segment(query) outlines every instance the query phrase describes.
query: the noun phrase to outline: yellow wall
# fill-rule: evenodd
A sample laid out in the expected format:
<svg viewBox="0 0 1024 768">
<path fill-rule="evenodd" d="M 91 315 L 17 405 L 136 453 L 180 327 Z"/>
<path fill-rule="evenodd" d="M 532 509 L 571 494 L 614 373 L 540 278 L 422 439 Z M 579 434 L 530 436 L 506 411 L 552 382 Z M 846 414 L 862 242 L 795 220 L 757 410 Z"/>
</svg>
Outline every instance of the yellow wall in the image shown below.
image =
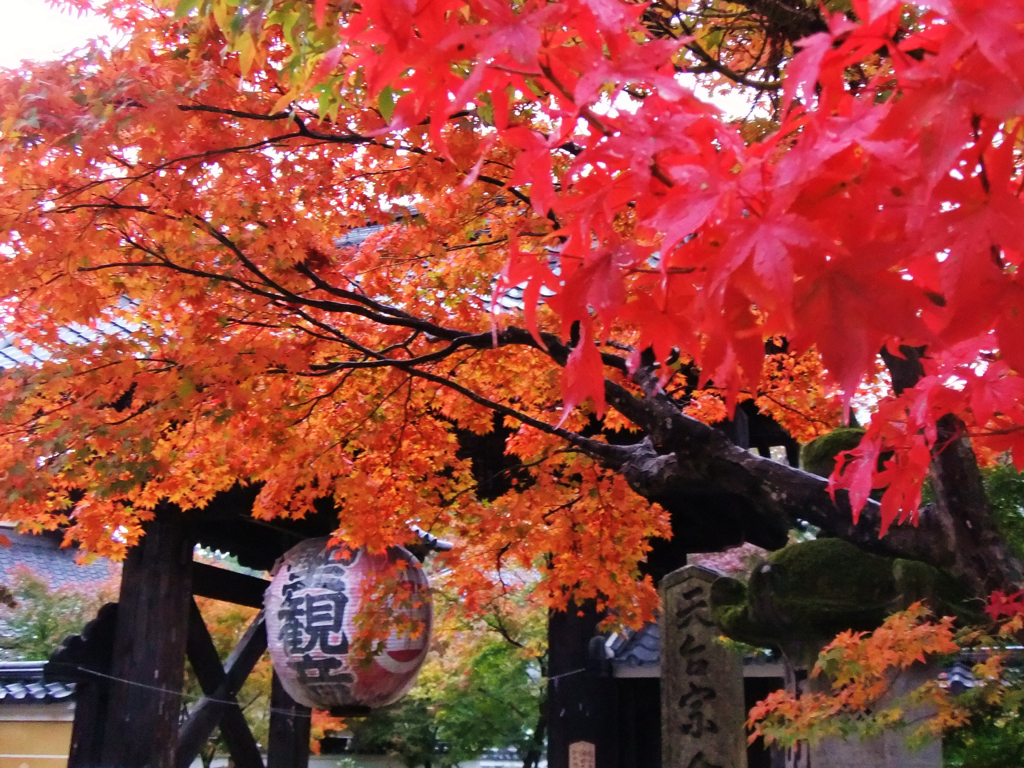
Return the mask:
<svg viewBox="0 0 1024 768">
<path fill-rule="evenodd" d="M 0 768 L 64 768 L 67 763 L 67 757 L 70 746 L 72 723 L 57 721 L 16 721 L 6 720 L 0 722 Z"/>
</svg>

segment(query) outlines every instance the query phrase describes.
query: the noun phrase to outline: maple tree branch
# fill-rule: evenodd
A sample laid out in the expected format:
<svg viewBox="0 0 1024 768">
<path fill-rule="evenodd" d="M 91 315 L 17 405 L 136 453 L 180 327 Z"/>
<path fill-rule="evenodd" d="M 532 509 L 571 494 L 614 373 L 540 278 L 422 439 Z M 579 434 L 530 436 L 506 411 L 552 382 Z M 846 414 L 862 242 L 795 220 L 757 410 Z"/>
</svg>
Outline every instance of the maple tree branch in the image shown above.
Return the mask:
<svg viewBox="0 0 1024 768">
<path fill-rule="evenodd" d="M 466 387 L 445 377 L 414 368 L 398 365 L 397 367 L 407 371 L 410 375 L 434 382 L 458 392 L 472 401 L 502 415 L 507 416 L 543 432 L 556 436 L 577 447 L 590 456 L 604 460 L 618 461 L 625 457 L 620 447 L 587 438 L 579 434 L 537 419 L 510 407 L 484 397 Z"/>
<path fill-rule="evenodd" d="M 185 112 L 201 112 L 217 114 L 235 117 L 241 119 L 272 121 L 292 118 L 292 113 L 288 111 L 267 114 L 253 113 L 201 104 L 194 105 L 178 105 L 179 110 Z"/>
<path fill-rule="evenodd" d="M 352 133 L 339 135 L 319 132 L 311 129 L 301 120 L 297 114 L 293 114 L 292 117 L 299 130 L 299 135 L 309 138 L 312 138 L 330 143 L 341 144 L 378 144 L 375 138 Z"/>
<path fill-rule="evenodd" d="M 753 80 L 721 63 L 695 41 L 684 43 L 685 48 L 697 56 L 704 64 L 707 69 L 722 75 L 739 84 L 762 91 L 771 90 L 777 90 L 782 87 L 781 81 L 761 81 Z M 648 18 L 657 24 L 662 33 L 675 39 L 679 37 L 675 30 L 665 23 L 663 18 L 652 13 Z M 687 37 L 694 37 L 694 28 L 684 22 L 677 16 Z"/>
<path fill-rule="evenodd" d="M 304 415 L 291 424 L 294 426 L 304 421 L 310 417 L 321 402 L 332 397 L 346 384 L 352 373 L 350 370 L 340 377 L 337 383 L 328 391 L 297 405 L 297 407 L 310 406 Z"/>
<path fill-rule="evenodd" d="M 703 63 L 706 68 L 730 79 L 738 84 L 762 91 L 776 91 L 782 87 L 782 82 L 778 80 L 768 81 L 753 80 L 743 74 L 736 72 L 720 62 L 708 53 L 699 43 L 692 42 L 685 45 L 686 49 L 696 55 Z M 688 34 L 692 35 L 693 29 L 689 29 Z"/>
<path fill-rule="evenodd" d="M 114 202 L 108 202 L 106 203 L 84 203 L 66 206 L 62 206 L 54 209 L 54 213 L 70 213 L 79 210 L 131 210 L 153 214 L 154 212 L 149 206 L 143 205 L 133 205 Z"/>
<path fill-rule="evenodd" d="M 489 332 L 470 332 L 438 325 L 369 298 L 363 294 L 332 286 L 302 264 L 297 269 L 312 280 L 316 287 L 356 303 L 343 303 L 313 299 L 289 291 L 258 268 L 232 240 L 199 216 L 192 215 L 200 228 L 233 253 L 246 269 L 272 290 L 264 290 L 248 282 L 225 273 L 194 269 L 172 261 L 164 254 L 140 242 L 127 232 L 121 231 L 121 236 L 133 247 L 153 257 L 155 261 L 112 262 L 88 267 L 79 267 L 79 271 L 88 272 L 116 268 L 164 268 L 204 279 L 230 282 L 248 292 L 278 303 L 307 306 L 333 313 L 353 314 L 382 325 L 405 327 L 451 343 L 449 348 L 426 356 L 421 362 L 440 360 L 462 347 L 482 349 L 514 345 L 531 347 L 540 351 L 545 351 L 527 330 L 513 326 L 503 329 L 496 334 Z M 357 348 L 352 340 L 329 324 L 316 319 L 296 306 L 286 306 L 289 310 L 327 333 L 329 337 Z M 554 334 L 542 333 L 541 338 L 547 348 L 547 354 L 557 363 L 564 366 L 571 350 Z M 337 370 L 359 367 L 371 368 L 392 365 L 390 357 L 375 361 L 336 363 Z M 624 373 L 629 372 L 626 361 L 616 355 L 601 353 L 603 363 Z M 620 393 L 614 399 L 621 400 Z"/>
<path fill-rule="evenodd" d="M 311 138 L 328 143 L 353 145 L 372 144 L 383 147 L 391 146 L 381 143 L 374 137 L 353 133 L 339 135 L 312 130 L 295 112 L 282 112 L 270 114 L 253 113 L 208 105 L 178 105 L 178 110 L 186 112 L 201 112 L 257 121 L 273 121 L 290 118 L 294 121 L 298 129 L 297 133 L 286 134 L 264 141 L 268 144 L 299 137 Z M 177 158 L 151 170 L 138 179 L 176 163 L 204 157 L 208 155 L 227 153 L 255 148 L 259 148 L 263 144 L 254 144 L 220 150 L 213 150 L 208 153 Z M 532 206 L 530 197 L 518 189 L 496 178 L 482 174 L 477 176 L 478 181 L 494 185 L 505 189 L 522 202 Z M 403 150 L 426 156 L 427 152 L 420 147 L 402 147 Z M 577 153 L 580 151 L 569 142 L 558 148 Z M 475 114 L 473 110 L 454 113 L 451 118 L 463 117 Z M 549 212 L 549 218 L 558 223 L 553 213 Z M 440 162 L 448 162 L 442 157 L 434 157 Z M 429 119 L 421 124 L 429 124 Z"/>
<path fill-rule="evenodd" d="M 647 383 L 647 398 L 640 400 L 619 385 L 606 381 L 608 403 L 649 432 L 649 438 L 637 446 L 612 446 L 547 423 L 483 396 L 445 376 L 418 369 L 415 364 L 439 360 L 463 346 L 484 349 L 495 345 L 490 333 L 474 333 L 442 328 L 418 319 L 379 315 L 364 306 L 317 301 L 283 290 L 251 263 L 247 267 L 270 291 L 226 275 L 199 274 L 208 279 L 230 279 L 245 290 L 278 302 L 293 302 L 328 310 L 359 314 L 377 322 L 409 325 L 411 319 L 419 329 L 439 339 L 444 333 L 453 335 L 448 346 L 424 359 L 394 360 L 359 345 L 333 327 L 294 307 L 287 307 L 335 338 L 376 359 L 363 361 L 373 366 L 386 365 L 453 390 L 488 409 L 558 437 L 601 462 L 606 467 L 619 470 L 634 489 L 655 502 L 672 495 L 679 499 L 716 489 L 745 497 L 753 517 L 761 519 L 762 540 L 773 528 L 781 538 L 792 522 L 801 518 L 872 550 L 926 557 L 932 545 L 928 538 L 915 531 L 909 540 L 897 529 L 880 542 L 876 538 L 877 504 L 869 503 L 860 526 L 853 526 L 851 512 L 842 493 L 833 504 L 822 479 L 751 454 L 735 446 L 715 430 L 680 413 L 677 406 Z M 538 348 L 537 342 L 525 330 L 513 327 L 498 332 L 498 345 L 521 344 Z M 564 364 L 571 349 L 555 337 L 545 336 L 549 356 L 557 363 Z M 135 245 L 159 260 L 145 265 L 188 271 L 152 249 L 133 241 Z M 209 233 L 225 246 L 240 251 L 223 233 Z M 624 369 L 623 359 L 607 354 L 605 361 Z M 365 300 L 361 294 L 346 292 L 346 298 Z M 139 262 L 128 262 L 125 267 L 141 266 Z M 653 368 L 641 375 L 655 376 Z M 356 360 L 350 366 L 361 367 Z"/>
<path fill-rule="evenodd" d="M 723 433 L 672 408 L 672 426 L 661 435 L 665 442 L 659 445 L 649 436 L 638 444 L 624 448 L 629 458 L 606 466 L 619 472 L 634 490 L 649 500 L 660 503 L 672 512 L 674 528 L 681 531 L 705 514 L 708 498 L 730 499 L 748 540 L 771 549 L 785 545 L 790 527 L 803 520 L 872 552 L 933 562 L 936 542 L 945 538 L 934 516 L 923 512 L 919 526 L 894 526 L 884 538 L 879 537 L 881 518 L 879 503 L 870 500 L 861 512 L 859 523 L 855 524 L 846 491 L 841 491 L 831 498 L 824 478 L 752 453 L 732 443 Z"/>
<path fill-rule="evenodd" d="M 508 242 L 508 237 L 502 237 L 494 240 L 488 241 L 471 242 L 455 246 L 445 246 L 445 250 L 448 252 L 452 252 L 480 247 L 485 247 L 502 244 Z"/>
<path fill-rule="evenodd" d="M 485 619 L 485 623 L 489 629 L 498 633 L 505 641 L 518 648 L 525 650 L 526 646 L 513 638 L 501 618 L 499 612 L 496 608 L 493 614 L 495 624 L 492 624 Z"/>
<path fill-rule="evenodd" d="M 328 450 L 333 450 L 334 447 L 341 445 L 352 435 L 377 413 L 381 407 L 403 387 L 407 385 L 408 381 L 404 380 L 397 386 L 382 397 L 378 402 L 359 422 L 355 424 L 336 440 L 334 442 Z"/>
<path fill-rule="evenodd" d="M 822 419 L 807 415 L 796 408 L 780 401 L 769 394 L 761 392 L 756 397 L 763 397 L 769 400 L 776 405 L 783 409 L 793 413 L 806 421 L 810 423 L 816 423 L 831 428 L 832 424 Z"/>
<path fill-rule="evenodd" d="M 314 373 L 298 374 L 302 376 L 311 377 L 329 375 L 337 371 L 346 370 L 394 367 L 399 363 L 403 365 L 420 365 L 442 360 L 450 356 L 463 346 L 459 341 L 454 341 L 444 348 L 435 352 L 401 360 L 384 357 L 382 350 L 380 359 L 357 361 L 342 361 L 312 366 L 318 372 Z M 352 341 L 345 336 L 345 342 Z"/>
<path fill-rule="evenodd" d="M 151 267 L 166 268 L 203 279 L 224 281 L 235 285 L 250 293 L 279 303 L 303 305 L 330 312 L 345 313 L 360 316 L 382 325 L 401 326 L 424 331 L 432 335 L 449 340 L 468 334 L 421 320 L 401 311 L 379 304 L 384 313 L 374 312 L 364 306 L 312 299 L 291 292 L 272 279 L 256 266 L 233 241 L 201 217 L 190 214 L 200 228 L 233 253 L 246 270 L 250 272 L 276 293 L 262 289 L 246 281 L 225 273 L 194 269 L 172 261 L 165 255 L 144 245 L 122 230 L 121 234 L 132 246 L 154 257 L 156 262 L 115 262 L 89 267 L 81 267 L 78 271 L 96 271 L 118 267 Z M 331 327 L 311 317 L 306 313 L 299 313 L 309 322 L 330 332 L 334 331 Z M 378 304 L 358 294 L 351 294 L 359 304 Z"/>
<path fill-rule="evenodd" d="M 409 313 L 371 299 L 363 293 L 340 288 L 324 280 L 306 265 L 300 263 L 295 266 L 296 271 L 308 278 L 317 288 L 337 297 L 366 306 L 381 314 L 416 322 L 420 319 Z M 436 326 L 437 330 L 441 330 L 440 326 Z"/>
<path fill-rule="evenodd" d="M 247 144 L 221 148 L 177 157 L 150 167 L 143 172 L 133 176 L 114 176 L 104 179 L 98 179 L 59 195 L 53 200 L 59 200 L 75 196 L 101 185 L 119 182 L 126 182 L 119 192 L 124 192 L 128 187 L 164 170 L 195 160 L 201 160 L 228 154 L 239 153 L 279 145 L 294 139 L 312 137 L 301 130 L 296 132 L 278 135 Z M 366 143 L 373 139 L 361 140 L 366 138 L 353 136 L 352 140 L 346 140 L 346 137 L 334 137 L 329 143 L 344 143 L 353 144 Z M 133 205 L 117 204 L 117 208 L 132 209 Z M 327 141 L 327 138 L 312 136 L 320 141 Z M 62 212 L 73 210 L 69 207 L 60 211 Z M 151 212 L 148 209 L 134 208 Z"/>
<path fill-rule="evenodd" d="M 605 136 L 610 135 L 610 131 L 599 117 L 588 107 L 576 104 L 574 94 L 563 85 L 554 73 L 549 63 L 541 64 L 541 70 L 545 78 L 555 86 L 555 88 L 569 104 L 572 104 L 578 108 L 580 116 L 593 128 L 599 133 Z"/>
<path fill-rule="evenodd" d="M 397 360 L 390 358 L 383 358 L 379 353 L 356 342 L 339 331 L 334 331 L 339 339 L 353 348 L 365 354 L 376 358 L 385 364 L 414 376 L 440 384 L 495 412 L 512 418 L 549 434 L 555 435 L 580 448 L 589 455 L 609 459 L 619 453 L 616 447 L 586 437 L 527 415 L 515 409 L 484 397 L 447 377 L 421 370 L 409 360 Z M 477 334 L 478 337 L 488 338 L 491 334 Z"/>
<path fill-rule="evenodd" d="M 532 207 L 532 201 L 530 197 L 515 187 L 488 175 L 480 174 L 476 177 L 478 181 L 490 184 L 506 190 L 522 202 Z M 555 218 L 553 212 L 549 211 L 548 216 L 557 226 L 558 223 L 557 218 Z"/>
<path fill-rule="evenodd" d="M 112 177 L 109 181 L 127 181 L 134 183 L 179 164 L 223 155 L 259 149 L 280 144 L 289 140 L 303 137 L 302 132 L 294 132 L 264 139 L 244 145 L 209 150 L 189 155 L 180 156 L 151 167 L 142 174 L 132 177 Z"/>
</svg>

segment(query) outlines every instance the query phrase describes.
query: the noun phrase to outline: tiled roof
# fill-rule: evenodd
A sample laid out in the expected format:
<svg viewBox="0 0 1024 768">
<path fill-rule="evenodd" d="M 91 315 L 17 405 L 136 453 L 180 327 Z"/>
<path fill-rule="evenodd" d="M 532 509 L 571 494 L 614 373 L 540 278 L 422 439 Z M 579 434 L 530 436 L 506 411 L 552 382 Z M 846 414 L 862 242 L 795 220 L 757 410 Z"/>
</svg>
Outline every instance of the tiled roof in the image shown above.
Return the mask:
<svg viewBox="0 0 1024 768">
<path fill-rule="evenodd" d="M 17 533 L 8 529 L 0 529 L 1 533 L 11 542 L 11 546 L 0 546 L 0 581 L 4 581 L 10 572 L 20 566 L 26 567 L 36 574 L 48 579 L 52 589 L 63 585 L 105 581 L 117 572 L 110 561 L 99 558 L 88 564 L 76 564 L 77 550 L 71 547 L 61 548 L 58 537 L 52 534 L 34 535 Z"/>
<path fill-rule="evenodd" d="M 75 683 L 44 682 L 43 675 L 44 661 L 37 662 L 0 662 L 0 705 L 24 703 L 54 703 L 69 699 L 74 695 Z"/>
<path fill-rule="evenodd" d="M 336 246 L 340 248 L 349 247 L 354 247 L 360 245 L 372 235 L 384 229 L 384 225 L 369 225 L 362 227 L 352 228 L 334 240 Z"/>
<path fill-rule="evenodd" d="M 1004 649 L 978 649 L 961 651 L 955 659 L 939 674 L 939 681 L 940 685 L 947 688 L 953 693 L 958 694 L 979 684 L 973 673 L 973 666 L 989 659 L 992 654 L 998 650 L 1003 657 L 1003 665 L 1019 674 L 1024 665 L 1024 648 L 1016 646 Z"/>
<path fill-rule="evenodd" d="M 58 329 L 58 337 L 65 345 L 72 346 L 94 343 L 99 338 L 124 334 L 130 335 L 136 328 L 132 328 L 110 317 L 97 323 L 95 328 L 73 324 Z M 46 350 L 38 347 L 27 347 L 19 342 L 19 337 L 13 334 L 0 334 L 0 370 L 14 368 L 27 365 L 37 365 L 47 360 L 50 356 Z M 370 236 L 384 229 L 384 225 L 371 225 L 350 229 L 335 239 L 335 245 L 340 248 L 360 246 Z M 130 300 L 124 297 L 121 301 L 123 306 L 129 306 Z"/>
<path fill-rule="evenodd" d="M 624 667 L 633 668 L 645 666 L 659 667 L 660 663 L 660 629 L 657 621 L 647 624 L 638 631 L 630 633 L 628 637 L 622 638 L 623 642 L 614 642 L 612 648 L 614 655 L 612 659 L 613 671 Z"/>
<path fill-rule="evenodd" d="M 101 337 L 132 333 L 132 328 L 112 318 L 97 323 L 95 328 L 74 324 L 60 328 L 57 333 L 59 340 L 69 346 L 74 346 L 92 343 Z M 26 347 L 18 342 L 17 335 L 0 335 L 0 369 L 8 369 L 25 365 L 35 365 L 46 361 L 50 356 L 46 350 L 38 347 Z M 121 303 L 124 307 L 131 305 L 128 299 L 122 299 Z"/>
</svg>

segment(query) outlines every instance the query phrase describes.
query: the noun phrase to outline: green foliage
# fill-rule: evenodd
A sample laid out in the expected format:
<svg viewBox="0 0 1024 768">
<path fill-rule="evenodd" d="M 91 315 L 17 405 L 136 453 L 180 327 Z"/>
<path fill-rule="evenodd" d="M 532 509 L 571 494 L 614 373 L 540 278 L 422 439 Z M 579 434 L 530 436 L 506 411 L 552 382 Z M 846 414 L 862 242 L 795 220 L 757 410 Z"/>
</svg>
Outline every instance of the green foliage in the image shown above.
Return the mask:
<svg viewBox="0 0 1024 768">
<path fill-rule="evenodd" d="M 350 726 L 353 734 L 352 748 L 355 752 L 363 754 L 389 754 L 398 758 L 407 768 L 426 767 L 451 764 L 441 759 L 448 757 L 442 754 L 443 746 L 438 736 L 438 727 L 426 701 L 417 697 L 407 696 L 395 705 L 387 709 L 375 712 L 364 719 L 353 721 Z"/>
<path fill-rule="evenodd" d="M 949 768 L 1018 768 L 1024 764 L 1024 681 L 1020 670 L 1006 669 L 997 684 L 1002 689 L 999 696 L 992 696 L 991 686 L 974 688 L 962 695 L 957 702 L 971 712 L 970 721 L 966 727 L 954 730 L 943 740 L 943 764 Z"/>
<path fill-rule="evenodd" d="M 451 761 L 458 762 L 474 758 L 490 748 L 514 747 L 521 756 L 527 752 L 537 720 L 543 689 L 536 663 L 527 658 L 514 646 L 495 636 L 486 638 L 470 661 L 470 667 L 461 681 L 450 687 L 438 703 L 437 718 L 439 736 L 448 746 Z"/>
<path fill-rule="evenodd" d="M 994 685 L 998 686 L 999 696 L 992 696 L 992 684 L 970 690 L 961 697 L 959 703 L 970 712 L 970 721 L 966 726 L 950 733 L 943 742 L 944 764 L 950 768 L 1017 768 L 1024 764 L 1024 674 L 1018 669 L 1007 667 Z M 1009 462 L 1002 461 L 983 470 L 983 477 L 988 498 L 996 524 L 1005 540 L 1018 557 L 1024 557 L 1024 476 Z"/>
<path fill-rule="evenodd" d="M 986 491 L 996 523 L 1002 535 L 1018 557 L 1024 557 L 1024 476 L 1016 470 L 1013 464 L 1001 462 L 983 471 L 984 480 Z"/>
<path fill-rule="evenodd" d="M 1008 716 L 1000 709 L 994 708 L 991 713 L 979 713 L 979 718 L 973 722 L 970 728 L 955 732 L 943 741 L 943 764 L 949 768 L 1020 768 L 1024 763 L 1024 718 L 1018 712 Z"/>
<path fill-rule="evenodd" d="M 358 753 L 392 754 L 408 768 L 453 766 L 475 758 L 491 748 L 514 748 L 524 761 L 533 752 L 542 753 L 543 739 L 542 711 L 545 688 L 542 657 L 537 650 L 544 645 L 545 612 L 534 610 L 517 621 L 512 635 L 505 616 L 502 622 L 490 621 L 453 630 L 443 628 L 413 691 L 396 705 L 348 723 L 353 735 L 353 750 Z"/>
<path fill-rule="evenodd" d="M 46 660 L 68 635 L 78 633 L 104 603 L 116 600 L 117 588 L 115 579 L 100 583 L 71 584 L 52 589 L 48 579 L 23 566 L 12 570 L 9 580 L 9 590 L 16 602 L 15 606 L 0 604 L 0 660 Z"/>
</svg>

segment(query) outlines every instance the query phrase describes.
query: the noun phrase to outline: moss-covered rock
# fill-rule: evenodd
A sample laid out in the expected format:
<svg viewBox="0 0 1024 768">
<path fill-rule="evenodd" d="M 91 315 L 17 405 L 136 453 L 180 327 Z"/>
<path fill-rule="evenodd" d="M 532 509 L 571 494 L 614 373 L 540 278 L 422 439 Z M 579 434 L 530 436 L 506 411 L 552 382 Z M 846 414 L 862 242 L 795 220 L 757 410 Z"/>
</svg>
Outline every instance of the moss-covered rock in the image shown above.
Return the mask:
<svg viewBox="0 0 1024 768">
<path fill-rule="evenodd" d="M 804 470 L 823 477 L 828 477 L 835 467 L 836 457 L 840 452 L 853 449 L 858 445 L 865 432 L 864 428 L 854 427 L 843 427 L 817 438 L 801 448 L 801 463 Z"/>
<path fill-rule="evenodd" d="M 887 616 L 919 600 L 925 600 L 937 614 L 958 615 L 969 621 L 976 616 L 966 589 L 949 575 L 923 563 L 887 558 L 863 552 L 852 544 L 838 539 L 820 539 L 788 546 L 772 554 L 755 569 L 748 585 L 729 579 L 720 579 L 711 589 L 712 614 L 725 634 L 734 639 L 755 645 L 791 645 L 796 643 L 816 648 L 845 629 L 868 631 L 880 625 Z"/>
</svg>

